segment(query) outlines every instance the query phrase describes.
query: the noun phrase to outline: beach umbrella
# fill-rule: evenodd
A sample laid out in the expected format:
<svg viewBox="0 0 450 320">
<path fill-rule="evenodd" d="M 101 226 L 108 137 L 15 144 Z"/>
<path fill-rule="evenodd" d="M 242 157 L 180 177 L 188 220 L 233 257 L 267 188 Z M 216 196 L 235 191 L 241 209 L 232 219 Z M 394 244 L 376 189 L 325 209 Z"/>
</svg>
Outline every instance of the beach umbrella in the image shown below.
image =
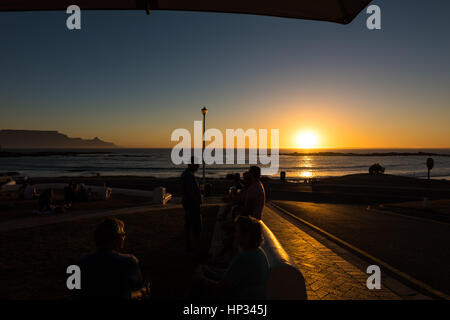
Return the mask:
<svg viewBox="0 0 450 320">
<path fill-rule="evenodd" d="M 47 10 L 65 10 L 71 5 L 77 4 L 81 10 L 144 10 L 148 13 L 154 10 L 169 10 L 192 11 L 238 13 L 252 14 L 272 16 L 303 19 L 328 21 L 346 24 L 350 23 L 372 0 L 0 0 L 0 11 L 24 11 Z"/>
</svg>

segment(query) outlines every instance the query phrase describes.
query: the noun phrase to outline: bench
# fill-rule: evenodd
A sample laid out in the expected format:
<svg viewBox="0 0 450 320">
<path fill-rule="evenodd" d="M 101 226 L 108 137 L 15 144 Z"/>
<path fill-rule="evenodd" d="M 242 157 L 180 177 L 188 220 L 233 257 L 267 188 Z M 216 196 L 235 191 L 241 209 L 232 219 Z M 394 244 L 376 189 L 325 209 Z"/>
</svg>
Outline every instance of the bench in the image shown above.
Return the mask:
<svg viewBox="0 0 450 320">
<path fill-rule="evenodd" d="M 264 240 L 262 247 L 269 261 L 270 271 L 267 286 L 266 298 L 269 300 L 306 300 L 307 298 L 305 280 L 301 272 L 283 248 L 272 232 L 270 230 L 262 221 Z"/>
<path fill-rule="evenodd" d="M 264 240 L 262 247 L 267 256 L 270 268 L 268 280 L 267 284 L 266 299 L 271 300 L 307 300 L 305 280 L 301 272 L 283 248 L 275 236 L 265 224 L 261 221 L 263 230 Z M 213 257 L 218 252 L 220 252 L 221 242 L 224 236 L 221 224 L 232 214 L 227 214 L 228 206 L 222 206 L 218 211 L 217 220 L 210 247 L 210 253 Z"/>
</svg>

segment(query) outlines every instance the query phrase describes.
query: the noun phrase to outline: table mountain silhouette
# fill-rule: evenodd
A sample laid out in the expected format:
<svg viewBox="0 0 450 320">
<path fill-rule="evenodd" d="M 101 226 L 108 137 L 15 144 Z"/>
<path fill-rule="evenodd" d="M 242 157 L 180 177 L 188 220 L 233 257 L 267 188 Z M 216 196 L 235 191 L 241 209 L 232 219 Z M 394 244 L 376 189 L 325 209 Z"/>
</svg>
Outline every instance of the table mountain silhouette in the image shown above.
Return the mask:
<svg viewBox="0 0 450 320">
<path fill-rule="evenodd" d="M 0 146 L 3 148 L 113 148 L 118 147 L 113 143 L 103 141 L 97 137 L 92 139 L 72 138 L 57 131 L 24 130 L 0 130 Z"/>
</svg>

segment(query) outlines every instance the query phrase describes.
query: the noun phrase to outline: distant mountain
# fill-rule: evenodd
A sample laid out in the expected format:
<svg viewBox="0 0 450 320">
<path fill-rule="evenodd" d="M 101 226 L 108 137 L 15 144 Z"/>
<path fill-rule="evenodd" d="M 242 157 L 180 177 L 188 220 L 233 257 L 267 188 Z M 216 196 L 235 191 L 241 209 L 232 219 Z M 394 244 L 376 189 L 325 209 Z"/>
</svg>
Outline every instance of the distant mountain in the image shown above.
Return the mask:
<svg viewBox="0 0 450 320">
<path fill-rule="evenodd" d="M 113 148 L 118 147 L 113 143 L 105 142 L 96 137 L 90 140 L 89 139 L 73 138 L 70 137 L 57 131 L 20 130 L 0 130 L 0 144 L 1 148 Z"/>
</svg>

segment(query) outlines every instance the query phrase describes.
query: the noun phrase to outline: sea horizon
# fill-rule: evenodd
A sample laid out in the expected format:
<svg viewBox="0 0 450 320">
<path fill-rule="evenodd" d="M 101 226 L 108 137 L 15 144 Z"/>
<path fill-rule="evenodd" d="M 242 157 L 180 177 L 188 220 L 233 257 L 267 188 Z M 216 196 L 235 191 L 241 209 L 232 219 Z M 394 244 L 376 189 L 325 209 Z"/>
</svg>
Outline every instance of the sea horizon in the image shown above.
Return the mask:
<svg viewBox="0 0 450 320">
<path fill-rule="evenodd" d="M 25 155 L 16 155 L 0 157 L 0 167 L 2 172 L 13 172 L 23 176 L 36 177 L 59 177 L 92 176 L 96 175 L 107 176 L 150 176 L 158 178 L 165 178 L 178 177 L 186 165 L 174 165 L 171 160 L 171 148 L 28 148 L 26 149 L 4 149 L 5 152 L 25 153 Z M 294 181 L 301 181 L 305 179 L 319 179 L 361 173 L 367 173 L 370 166 L 375 163 L 380 163 L 386 170 L 386 174 L 420 178 L 427 178 L 426 160 L 431 153 L 435 163 L 435 167 L 432 171 L 432 179 L 450 179 L 450 148 L 395 148 L 325 149 L 321 148 L 305 150 L 301 149 L 279 149 L 279 156 L 280 164 L 278 172 L 270 176 L 277 179 L 283 170 L 286 174 L 287 179 Z M 220 164 L 206 165 L 206 176 L 210 178 L 222 178 L 231 173 L 242 173 L 248 169 L 248 149 L 245 149 L 245 164 L 224 165 Z"/>
</svg>

